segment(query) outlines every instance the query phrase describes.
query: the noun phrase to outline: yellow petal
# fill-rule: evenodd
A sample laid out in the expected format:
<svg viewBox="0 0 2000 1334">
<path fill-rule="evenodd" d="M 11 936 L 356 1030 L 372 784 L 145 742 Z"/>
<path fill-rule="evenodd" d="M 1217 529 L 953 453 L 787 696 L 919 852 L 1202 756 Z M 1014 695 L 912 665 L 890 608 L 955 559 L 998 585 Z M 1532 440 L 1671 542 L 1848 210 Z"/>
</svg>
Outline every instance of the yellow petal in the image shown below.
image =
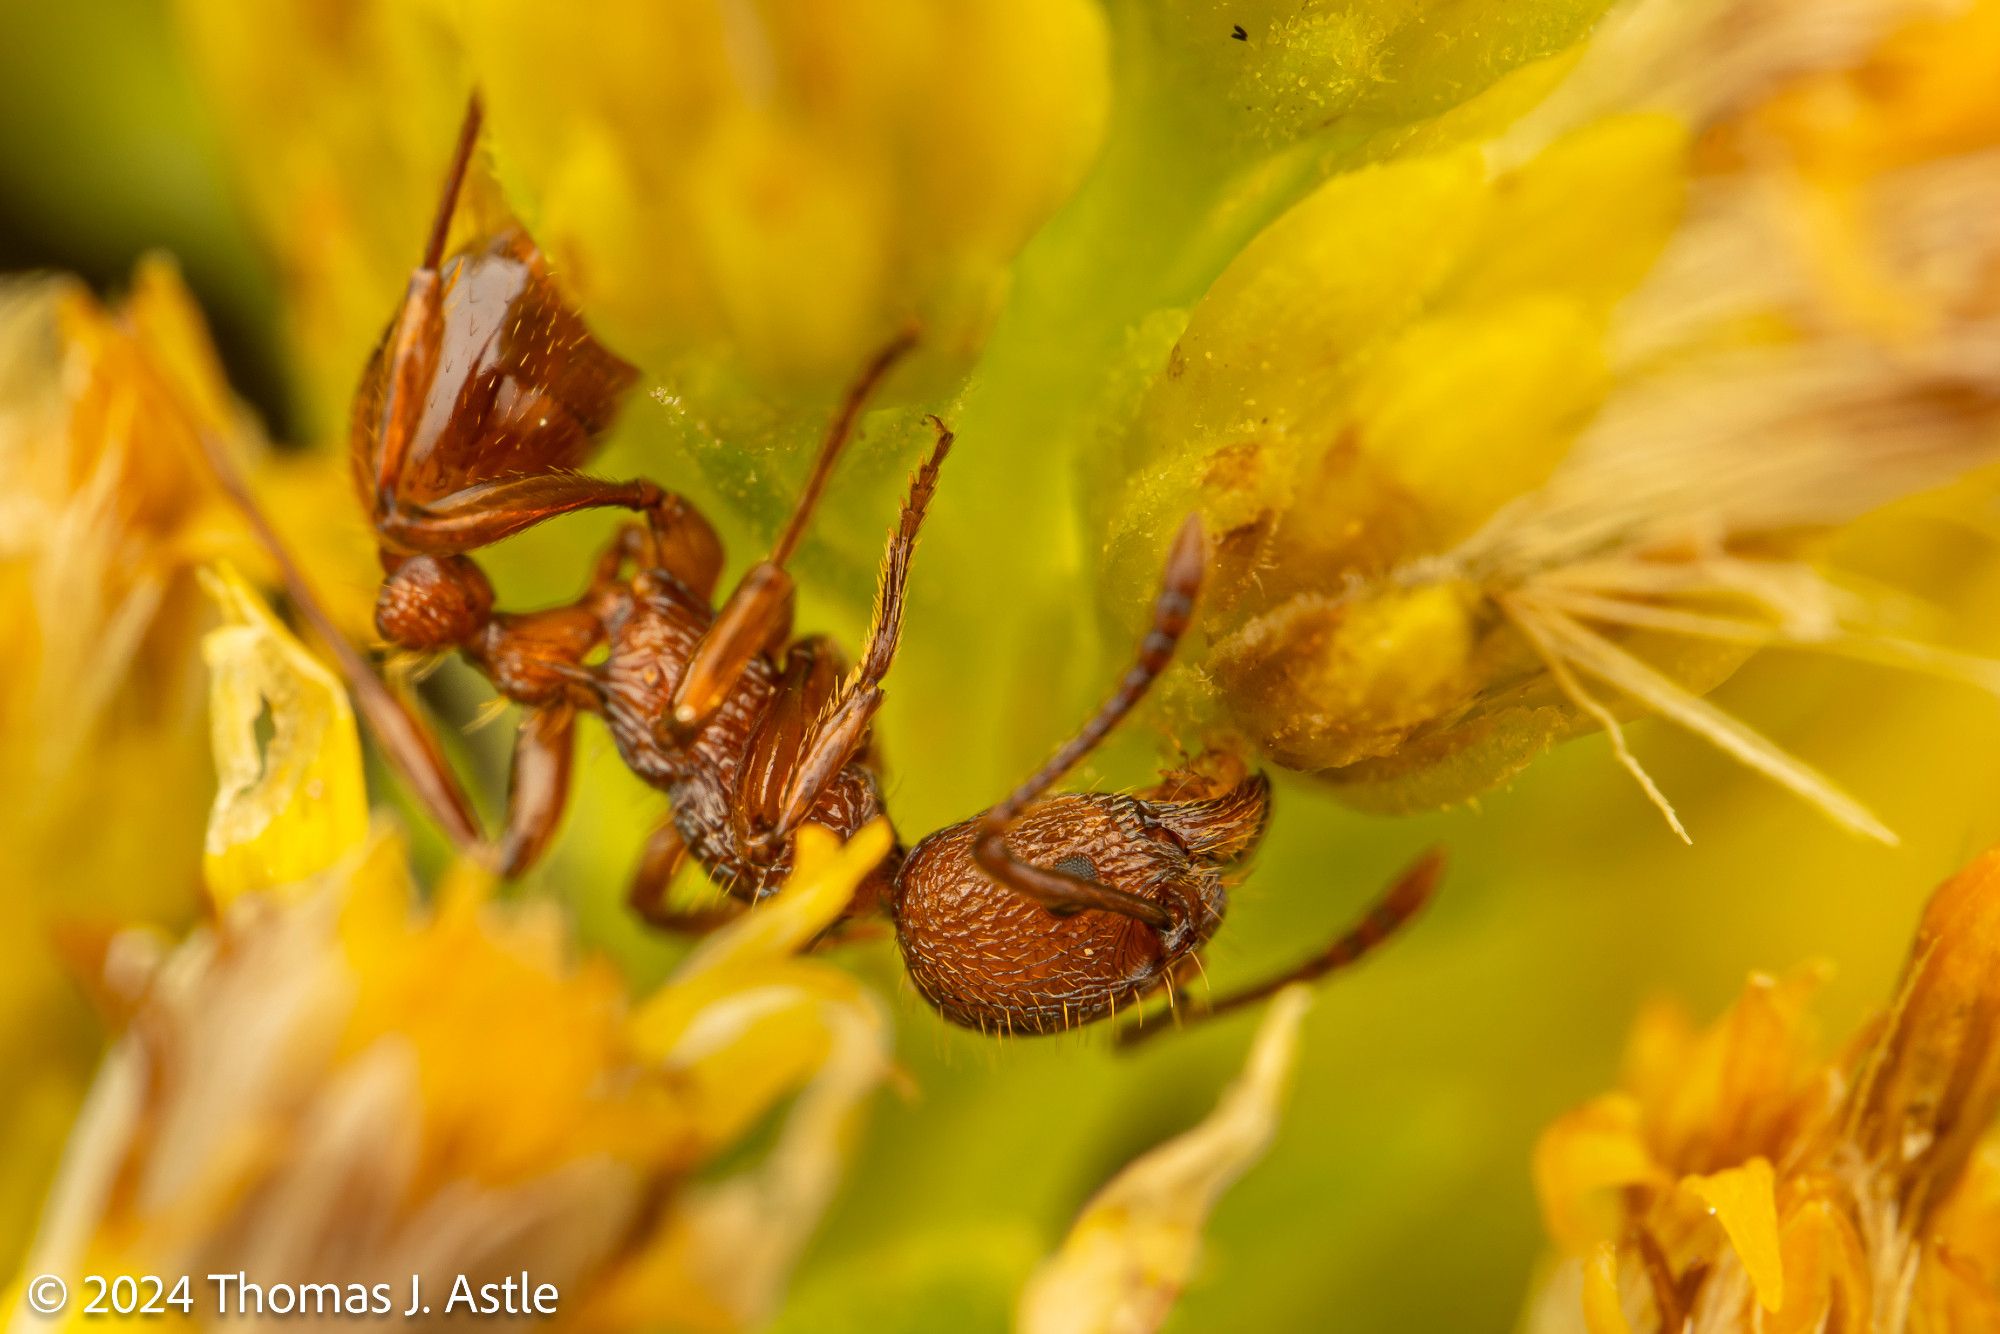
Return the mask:
<svg viewBox="0 0 2000 1334">
<path fill-rule="evenodd" d="M 1794 1129 L 1800 1099 L 1816 1086 L 1822 1067 L 1808 1005 L 1830 971 L 1823 965 L 1805 965 L 1778 976 L 1754 974 L 1731 1009 L 1700 1035 L 1676 1068 L 1655 1068 L 1634 1090 L 1648 1109 L 1649 1135 L 1661 1158 L 1682 1172 L 1719 1169 L 1774 1150 L 1782 1137 Z"/>
<path fill-rule="evenodd" d="M 1594 1242 L 1618 1231 L 1615 1188 L 1664 1180 L 1666 1174 L 1653 1157 L 1641 1133 L 1641 1107 L 1629 1096 L 1614 1094 L 1600 1097 L 1563 1116 L 1546 1130 L 1535 1145 L 1532 1170 L 1537 1195 L 1550 1235 L 1566 1250 L 1578 1253 Z"/>
<path fill-rule="evenodd" d="M 780 893 L 751 910 L 693 951 L 674 977 L 679 984 L 711 972 L 788 957 L 830 925 L 850 903 L 859 884 L 887 853 L 894 837 L 886 820 L 876 819 L 843 843 L 827 829 L 810 823 L 799 828 L 796 838 L 793 869 Z"/>
<path fill-rule="evenodd" d="M 786 1278 L 833 1195 L 859 1129 L 860 1113 L 887 1069 L 887 1022 L 878 1005 L 856 987 L 846 1000 L 821 1003 L 814 1010 L 824 1052 L 780 1128 L 776 1143 L 757 1166 L 721 1180 L 684 1189 L 662 1234 L 610 1286 L 582 1323 L 588 1328 L 647 1328 L 658 1321 L 664 1298 L 678 1328 L 732 1330 L 761 1325 L 769 1319 L 784 1296 Z"/>
<path fill-rule="evenodd" d="M 1583 1274 L 1582 1305 L 1587 1334 L 1634 1334 L 1624 1311 L 1618 1281 L 1618 1251 L 1611 1242 L 1603 1242 L 1593 1247 L 1586 1263 Z"/>
<path fill-rule="evenodd" d="M 203 650 L 211 671 L 212 744 L 219 782 L 206 837 L 205 873 L 213 901 L 223 906 L 242 895 L 300 885 L 362 847 L 368 832 L 367 802 L 356 723 L 343 684 L 296 641 L 236 572 L 225 566 L 206 582 L 230 623 L 208 635 Z M 260 743 L 258 726 L 267 717 L 271 735 Z"/>
<path fill-rule="evenodd" d="M 1157 1328 L 1190 1275 L 1199 1250 L 1201 1226 L 1223 1191 L 1263 1153 L 1272 1138 L 1294 1058 L 1299 1024 L 1311 994 L 1296 986 L 1277 997 L 1260 1027 L 1243 1074 L 1204 1122 L 1133 1161 L 1088 1202 L 1059 1251 L 1038 1269 L 1023 1292 L 1016 1327 L 1024 1334 L 1096 1334 L 1101 1331 L 1144 1332 Z"/>
<path fill-rule="evenodd" d="M 663 1075 L 685 1108 L 695 1151 L 710 1152 L 736 1140 L 788 1092 L 800 1090 L 771 1151 L 754 1169 L 686 1192 L 661 1231 L 593 1304 L 588 1323 L 619 1329 L 650 1323 L 662 1293 L 673 1294 L 675 1318 L 682 1327 L 729 1329 L 762 1322 L 775 1307 L 786 1274 L 824 1209 L 849 1154 L 861 1107 L 887 1068 L 888 1024 L 877 1002 L 846 972 L 793 956 L 840 916 L 893 840 L 886 822 L 876 820 L 843 844 L 828 830 L 807 824 L 796 839 L 794 868 L 783 889 L 706 942 L 630 1019 L 627 1038 L 635 1052 Z"/>
<path fill-rule="evenodd" d="M 885 821 L 875 821 L 842 844 L 831 832 L 812 824 L 798 831 L 794 868 L 782 890 L 703 943 L 664 986 L 637 1008 L 629 1024 L 629 1042 L 641 1057 L 669 1073 L 696 1106 L 695 1122 L 709 1141 L 727 1143 L 776 1098 L 798 1085 L 827 1059 L 839 1015 L 866 1010 L 873 1004 L 855 981 L 837 968 L 791 957 L 842 914 L 860 884 L 886 853 L 893 837 Z"/>
<path fill-rule="evenodd" d="M 1852 1224 L 1836 1206 L 1825 1200 L 1809 1200 L 1789 1214 L 1783 1226 L 1782 1259 L 1788 1279 L 1783 1306 L 1765 1321 L 1765 1334 L 1815 1334 L 1825 1328 L 1826 1314 L 1833 1309 L 1858 1312 L 1871 1310 L 1871 1276 L 1868 1255 Z"/>
<path fill-rule="evenodd" d="M 1759 1156 L 1740 1166 L 1704 1176 L 1690 1176 L 1683 1179 L 1682 1187 L 1700 1198 L 1724 1229 L 1755 1290 L 1759 1303 L 1768 1311 L 1778 1311 L 1784 1304 L 1784 1278 L 1775 1195 L 1775 1176 L 1769 1160 Z"/>
</svg>

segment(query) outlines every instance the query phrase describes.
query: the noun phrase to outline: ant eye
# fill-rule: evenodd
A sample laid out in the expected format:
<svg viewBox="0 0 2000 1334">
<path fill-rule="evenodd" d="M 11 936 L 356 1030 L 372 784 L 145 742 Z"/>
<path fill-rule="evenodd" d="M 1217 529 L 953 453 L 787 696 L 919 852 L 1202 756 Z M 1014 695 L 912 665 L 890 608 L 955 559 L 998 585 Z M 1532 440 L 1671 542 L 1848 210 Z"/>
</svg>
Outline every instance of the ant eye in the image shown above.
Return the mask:
<svg viewBox="0 0 2000 1334">
<path fill-rule="evenodd" d="M 1090 858 L 1079 853 L 1065 858 L 1055 863 L 1053 869 L 1061 873 L 1077 879 L 1096 881 L 1098 877 L 1097 868 Z"/>
</svg>

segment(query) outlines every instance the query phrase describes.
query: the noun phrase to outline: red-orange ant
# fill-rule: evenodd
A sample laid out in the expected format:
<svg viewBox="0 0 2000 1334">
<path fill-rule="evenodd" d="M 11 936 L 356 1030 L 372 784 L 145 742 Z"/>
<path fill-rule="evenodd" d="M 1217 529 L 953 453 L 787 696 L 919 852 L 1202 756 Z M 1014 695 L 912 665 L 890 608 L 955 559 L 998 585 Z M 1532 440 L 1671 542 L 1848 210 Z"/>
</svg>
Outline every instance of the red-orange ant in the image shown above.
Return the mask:
<svg viewBox="0 0 2000 1334">
<path fill-rule="evenodd" d="M 899 636 L 910 557 L 952 435 L 936 417 L 937 445 L 915 476 L 889 544 L 862 661 L 851 671 L 824 637 L 791 638 L 794 583 L 785 568 L 867 397 L 912 343 L 901 337 L 874 358 L 845 396 L 798 502 L 770 555 L 750 568 L 718 610 L 711 603 L 723 556 L 715 531 L 688 502 L 646 480 L 610 482 L 580 473 L 638 373 L 594 340 L 554 286 L 542 254 L 517 226 L 445 262 L 446 237 L 480 129 L 478 100 L 469 107 L 421 266 L 361 381 L 351 426 L 353 473 L 385 566 L 375 626 L 391 647 L 423 653 L 459 652 L 525 713 L 514 747 L 503 836 L 490 846 L 432 732 L 337 631 L 217 441 L 208 442 L 216 469 L 273 555 L 298 611 L 333 652 L 385 754 L 452 840 L 517 876 L 547 848 L 565 806 L 577 715 L 603 717 L 627 766 L 671 799 L 672 816 L 649 837 L 630 891 L 634 909 L 664 927 L 703 930 L 777 888 L 789 870 L 794 831 L 812 821 L 844 838 L 883 813 L 870 732 Z M 847 913 L 887 912 L 918 991 L 949 1020 L 993 1032 L 1046 1033 L 1099 1019 L 1171 985 L 1220 924 L 1227 901 L 1220 872 L 1253 851 L 1269 815 L 1268 781 L 1214 751 L 1141 792 L 1043 795 L 1129 712 L 1168 663 L 1188 624 L 1208 556 L 1199 524 L 1190 519 L 1172 545 L 1150 631 L 1122 685 L 1074 739 L 999 806 L 893 853 L 857 894 Z M 501 612 L 472 552 L 562 513 L 607 506 L 637 512 L 601 555 L 585 594 L 569 606 L 522 614 Z M 1298 969 L 1191 1012 L 1221 1013 L 1354 960 L 1416 912 L 1436 879 L 1437 859 L 1419 861 L 1360 925 Z M 737 903 L 708 913 L 677 913 L 664 904 L 669 880 L 689 856 Z"/>
</svg>

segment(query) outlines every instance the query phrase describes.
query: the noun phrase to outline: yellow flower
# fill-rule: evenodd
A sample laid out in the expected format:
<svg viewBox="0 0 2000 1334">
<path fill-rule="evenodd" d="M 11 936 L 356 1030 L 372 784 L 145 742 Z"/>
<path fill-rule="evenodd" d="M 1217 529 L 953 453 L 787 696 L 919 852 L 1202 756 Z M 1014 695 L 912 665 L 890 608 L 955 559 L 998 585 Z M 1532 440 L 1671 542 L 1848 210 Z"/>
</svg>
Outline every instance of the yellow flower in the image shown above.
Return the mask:
<svg viewBox="0 0 2000 1334">
<path fill-rule="evenodd" d="M 226 779 L 210 824 L 213 919 L 172 949 L 140 932 L 110 942 L 98 983 L 126 1012 L 123 1035 L 106 1058 L 74 1132 L 23 1274 L 57 1273 L 77 1291 L 84 1273 L 244 1273 L 256 1284 L 339 1283 L 344 1302 L 382 1282 L 406 1303 L 411 1273 L 442 1303 L 461 1273 L 477 1285 L 523 1271 L 556 1289 L 563 1319 L 580 1328 L 734 1328 L 762 1319 L 836 1180 L 854 1118 L 886 1067 L 886 1023 L 878 1005 L 842 972 L 792 954 L 835 917 L 889 843 L 879 824 L 840 848 L 824 833 L 804 839 L 794 879 L 770 906 L 716 937 L 653 996 L 632 1004 L 619 974 L 600 958 L 578 957 L 550 904 L 494 902 L 481 875 L 461 868 L 426 907 L 415 901 L 399 838 L 367 827 L 354 721 L 342 695 L 233 574 L 219 585 L 233 623 L 211 636 L 217 757 Z M 697 1184 L 689 1179 L 794 1090 L 799 1096 L 761 1164 Z M 208 1285 L 191 1293 L 195 1323 L 223 1325 L 243 1296 Z M 257 735 L 258 704 L 272 718 L 269 738 Z"/>
<path fill-rule="evenodd" d="M 0 1187 L 0 1257 L 16 1255 L 45 1175 L 38 1169 L 81 1091 L 95 1038 L 55 944 L 103 919 L 181 921 L 195 906 L 201 797 L 206 781 L 195 639 L 202 618 L 192 565 L 227 542 L 228 524 L 204 478 L 192 430 L 222 411 L 223 385 L 194 310 L 170 265 L 142 264 L 127 301 L 107 309 L 75 281 L 16 279 L 0 288 L 0 620 L 8 629 L 0 654 L 0 885 L 0 1061 L 17 1093 L 0 1111 L 0 1153 L 19 1166 Z"/>
<path fill-rule="evenodd" d="M 200 563 L 226 553 L 261 569 L 264 560 L 213 483 L 196 433 L 208 431 L 240 448 L 250 444 L 198 313 L 172 264 L 156 257 L 140 263 L 125 299 L 107 307 L 69 279 L 14 280 L 0 290 L 0 614 L 10 633 L 0 652 L 0 884 L 0 934 L 11 946 L 0 969 L 0 1064 L 15 1073 L 24 1094 L 0 1115 L 0 1143 L 13 1161 L 35 1164 L 81 1090 L 93 1041 L 58 942 L 81 945 L 111 922 L 181 923 L 197 907 L 202 794 L 208 786 L 197 639 L 206 619 L 195 575 Z M 301 536 L 301 557 L 320 572 L 351 569 L 347 530 L 309 516 L 325 509 L 299 503 L 301 472 L 290 463 L 258 455 L 249 462 L 273 506 Z M 41 1176 L 22 1170 L 0 1189 L 0 1256 L 16 1254 Z M 367 608 L 346 577 L 330 579 L 343 620 L 361 624 Z"/>
<path fill-rule="evenodd" d="M 263 4 L 248 7 L 211 0 L 178 0 L 173 7 L 186 55 L 217 112 L 214 121 L 237 170 L 233 179 L 253 226 L 276 261 L 285 296 L 284 325 L 311 442 L 341 439 L 363 362 L 385 329 L 418 259 L 453 143 L 468 80 L 442 4 Z"/>
<path fill-rule="evenodd" d="M 639 0 L 568 11 L 520 0 L 472 4 L 462 33 L 490 107 L 500 171 L 535 234 L 612 343 L 659 370 L 693 349 L 727 348 L 758 374 L 843 379 L 907 323 L 952 366 L 967 364 L 1003 293 L 1006 262 L 1075 182 L 1094 151 L 1108 104 L 1106 33 L 1096 6 L 1077 0 L 873 0 L 834 7 L 803 0 L 661 6 Z"/>
<path fill-rule="evenodd" d="M 1531 1330 L 1619 1334 L 1645 1330 L 1785 1334 L 1832 1329 L 1945 1334 L 2000 1328 L 2000 1141 L 1992 1133 L 2000 1102 L 2000 849 L 1991 850 L 1934 892 L 1890 1006 L 1830 1062 L 1816 1052 L 1807 1007 L 1819 972 L 1753 978 L 1735 1007 L 1707 1030 L 1696 1033 L 1679 1010 L 1662 1004 L 1643 1016 L 1631 1040 L 1622 1087 L 1558 1119 L 1536 1147 L 1534 1176 L 1549 1229 L 1566 1258 L 1533 1301 Z"/>
<path fill-rule="evenodd" d="M 998 309 L 1012 256 L 1073 186 L 1098 144 L 1109 96 L 1105 22 L 1087 0 L 875 0 L 833 7 L 798 0 L 661 5 L 632 0 L 574 10 L 506 0 L 459 4 L 266 5 L 255 14 L 211 0 L 181 0 L 181 25 L 219 108 L 261 230 L 280 254 L 320 434 L 337 431 L 362 360 L 416 263 L 467 90 L 477 84 L 487 105 L 490 156 L 508 197 L 599 334 L 628 358 L 661 374 L 696 356 L 765 381 L 842 382 L 906 325 L 920 328 L 924 352 L 946 371 L 964 369 Z"/>
<path fill-rule="evenodd" d="M 5 384 L 0 398 L 0 476 L 5 478 L 6 546 L 0 553 L 0 602 L 11 630 L 0 682 L 0 803 L 25 832 L 60 848 L 64 856 L 106 856 L 97 874 L 77 873 L 77 882 L 131 883 L 111 859 L 136 852 L 157 860 L 158 843 L 77 837 L 96 807 L 62 814 L 82 771 L 139 771 L 142 753 L 171 764 L 178 743 L 199 735 L 199 697 L 193 645 L 200 614 L 192 566 L 226 541 L 226 515 L 206 480 L 193 430 L 216 422 L 226 400 L 197 318 L 171 267 L 156 262 L 142 267 L 125 306 L 108 311 L 78 285 L 62 280 L 14 283 L 4 296 Z M 147 775 L 159 802 L 174 803 L 199 782 L 183 765 Z M 122 764 L 107 762 L 104 747 L 139 751 Z M 19 838 L 7 838 L 0 857 L 25 855 Z M 184 842 L 195 822 L 178 825 Z"/>
<path fill-rule="evenodd" d="M 1954 481 L 2000 458 L 2000 382 L 1992 322 L 2000 306 L 2000 230 L 1990 191 L 2000 103 L 1986 72 L 2000 49 L 1992 0 L 1911 26 L 1942 7 L 1885 0 L 1848 6 L 1839 24 L 1792 0 L 1640 1 L 1617 10 L 1580 49 L 1520 70 L 1422 134 L 1383 140 L 1378 163 L 1333 178 L 1257 236 L 1205 295 L 1140 406 L 1124 447 L 1135 469 L 1114 514 L 1106 587 L 1134 586 L 1181 515 L 1199 508 L 1219 537 L 1220 563 L 1204 616 L 1216 640 L 1206 663 L 1216 705 L 1277 761 L 1323 777 L 1356 804 L 1389 811 L 1434 808 L 1503 781 L 1553 742 L 1599 726 L 1670 819 L 1673 811 L 1625 750 L 1618 715 L 1652 712 L 1690 728 L 1867 835 L 1893 837 L 1860 802 L 1700 698 L 1758 645 L 1791 643 L 1997 684 L 1993 669 L 1888 635 L 1824 567 L 1818 536 L 1892 502 Z"/>
<path fill-rule="evenodd" d="M 0 294 L 0 328 L 7 381 L 0 385 L 0 479 L 4 479 L 4 546 L 0 546 L 0 604 L 13 631 L 0 677 L 0 797 L 26 833 L 70 859 L 100 855 L 105 865 L 68 871 L 74 882 L 117 886 L 149 878 L 127 872 L 158 868 L 160 844 L 147 838 L 89 838 L 76 823 L 96 810 L 64 812 L 80 783 L 143 777 L 159 804 L 200 792 L 199 776 L 173 760 L 201 730 L 195 637 L 204 621 L 194 572 L 201 562 L 225 554 L 261 565 L 264 559 L 217 488 L 197 436 L 206 432 L 238 450 L 256 443 L 242 422 L 195 305 L 171 263 L 156 256 L 140 263 L 125 301 L 108 309 L 71 279 L 16 281 Z M 298 469 L 260 455 L 252 461 L 268 503 L 301 538 L 301 558 L 320 571 L 348 572 L 347 530 L 309 519 Z M 371 605 L 353 594 L 351 577 L 326 578 L 343 622 L 365 625 Z M 138 755 L 122 763 L 105 752 L 127 746 L 169 767 L 149 769 Z M 8 839 L 0 856 L 24 856 L 22 839 Z"/>
</svg>

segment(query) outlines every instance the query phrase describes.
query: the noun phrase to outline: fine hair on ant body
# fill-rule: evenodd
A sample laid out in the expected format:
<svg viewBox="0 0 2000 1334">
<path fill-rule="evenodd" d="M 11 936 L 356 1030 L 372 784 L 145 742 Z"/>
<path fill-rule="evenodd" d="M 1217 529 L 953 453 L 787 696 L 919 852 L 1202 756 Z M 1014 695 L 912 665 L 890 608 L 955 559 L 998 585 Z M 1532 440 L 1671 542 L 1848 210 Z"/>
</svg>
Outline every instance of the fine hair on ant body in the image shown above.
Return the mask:
<svg viewBox="0 0 2000 1334">
<path fill-rule="evenodd" d="M 431 728 L 337 629 L 217 439 L 203 437 L 215 470 L 272 556 L 299 614 L 332 652 L 384 754 L 456 845 L 517 877 L 548 849 L 567 801 L 577 717 L 603 718 L 627 767 L 670 799 L 672 813 L 645 841 L 628 898 L 638 914 L 669 930 L 706 931 L 776 890 L 790 870 L 795 831 L 815 822 L 844 839 L 884 813 L 871 730 L 899 639 L 911 556 L 953 434 L 935 416 L 936 444 L 914 476 L 886 551 L 867 640 L 854 667 L 825 636 L 792 637 L 794 585 L 786 567 L 867 399 L 915 341 L 905 333 L 874 356 L 844 395 L 794 509 L 768 556 L 748 568 L 719 608 L 712 601 L 724 560 L 716 532 L 688 501 L 648 480 L 606 481 L 582 472 L 639 373 L 595 340 L 555 286 L 542 253 L 517 225 L 447 259 L 446 239 L 482 122 L 477 97 L 469 105 L 421 264 L 361 379 L 350 427 L 353 481 L 372 526 L 384 571 L 374 623 L 394 651 L 461 655 L 524 713 L 514 742 L 503 832 L 489 843 Z M 1268 821 L 1270 785 L 1226 751 L 1211 751 L 1139 792 L 1046 794 L 1146 695 L 1188 628 L 1209 555 L 1200 523 L 1190 518 L 1171 544 L 1150 629 L 1120 686 L 1076 735 L 998 806 L 894 850 L 859 888 L 845 918 L 887 913 L 917 991 L 949 1021 L 995 1033 L 1049 1033 L 1106 1017 L 1175 985 L 1220 924 L 1228 901 L 1221 873 L 1251 855 Z M 474 552 L 556 516 L 595 507 L 634 512 L 599 556 L 584 594 L 568 605 L 525 613 L 501 612 Z M 1233 995 L 1180 1007 L 1183 1019 L 1223 1013 L 1355 961 L 1418 911 L 1438 876 L 1434 854 L 1412 866 L 1363 921 L 1304 964 Z M 675 910 L 665 900 L 674 873 L 691 857 L 728 897 L 716 910 Z"/>
</svg>

